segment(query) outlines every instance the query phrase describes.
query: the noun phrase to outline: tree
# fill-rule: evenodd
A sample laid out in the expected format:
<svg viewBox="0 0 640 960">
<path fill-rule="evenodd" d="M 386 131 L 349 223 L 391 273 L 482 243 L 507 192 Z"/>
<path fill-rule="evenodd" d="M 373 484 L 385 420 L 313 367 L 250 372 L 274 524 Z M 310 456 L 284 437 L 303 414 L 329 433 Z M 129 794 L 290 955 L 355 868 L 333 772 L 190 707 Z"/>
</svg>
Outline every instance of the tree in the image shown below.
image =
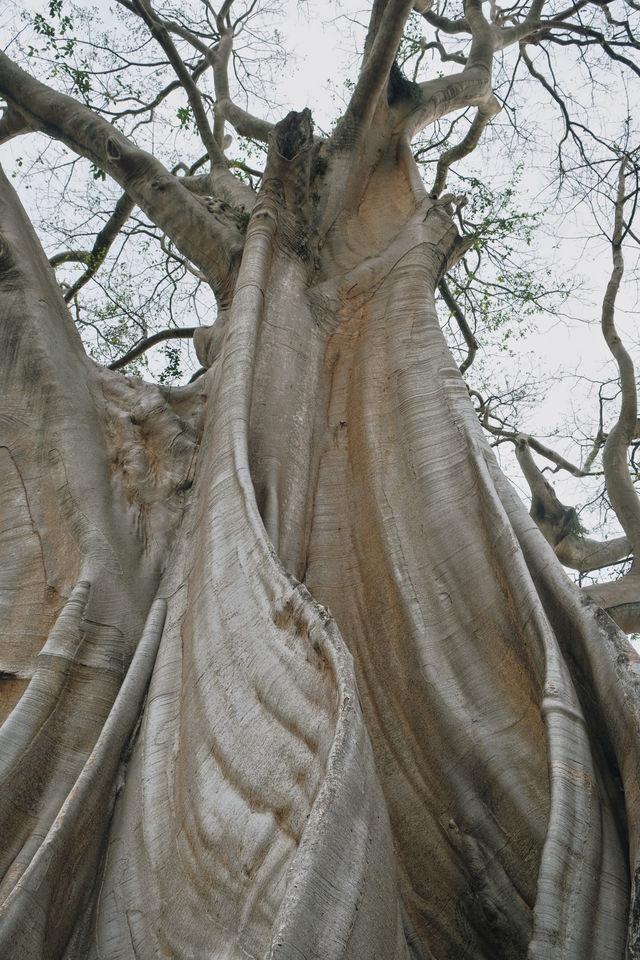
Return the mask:
<svg viewBox="0 0 640 960">
<path fill-rule="evenodd" d="M 316 135 L 308 109 L 270 124 L 232 101 L 228 72 L 234 43 L 255 6 L 201 4 L 190 22 L 177 10 L 120 0 L 134 31 L 143 25 L 174 73 L 206 152 L 206 172 L 170 170 L 107 119 L 73 66 L 74 98 L 40 81 L 0 53 L 3 140 L 40 130 L 114 180 L 124 192 L 113 229 L 137 207 L 216 294 L 218 319 L 195 335 L 204 374 L 185 387 L 145 383 L 88 359 L 59 284 L 8 179 L 2 178 L 0 274 L 3 307 L 2 504 L 2 698 L 8 716 L 0 730 L 2 870 L 0 940 L 3 955 L 18 958 L 226 957 L 603 958 L 640 956 L 638 658 L 609 616 L 567 578 L 559 561 L 498 467 L 436 316 L 435 291 L 475 238 L 461 235 L 452 216 L 459 201 L 443 192 L 448 166 L 474 146 L 499 105 L 492 89 L 493 60 L 512 47 L 531 74 L 541 74 L 529 48 L 576 43 L 583 59 L 596 52 L 636 74 L 632 2 L 616 17 L 612 4 L 579 0 L 560 10 L 537 0 L 505 10 L 471 0 L 453 17 L 416 2 L 427 32 L 415 56 L 434 46 L 456 69 L 420 82 L 407 79 L 396 58 L 413 0 L 374 0 L 360 70 L 343 115 L 330 136 Z M 608 489 L 631 545 L 637 540 L 638 510 L 624 458 L 635 420 L 633 372 L 614 327 L 615 286 L 620 281 L 629 155 L 616 161 L 621 174 L 604 329 L 621 371 L 624 408 L 604 450 L 609 476 L 624 487 L 621 504 Z M 434 189 L 425 189 L 411 147 L 420 132 L 470 106 L 475 112 L 463 137 L 441 154 Z M 269 147 L 257 190 L 237 177 L 224 152 L 226 127 Z M 639 604 L 634 566 L 610 607 Z M 528 438 L 517 436 L 520 458 L 541 490 Z M 97 268 L 105 238 L 83 257 L 86 270 Z M 544 487 L 537 519 L 548 520 L 553 503 Z M 581 138 L 564 104 L 567 138 Z M 215 105 L 199 84 L 213 73 Z M 52 2 L 49 17 L 64 17 L 61 3 Z M 464 45 L 451 53 L 442 35 Z"/>
</svg>

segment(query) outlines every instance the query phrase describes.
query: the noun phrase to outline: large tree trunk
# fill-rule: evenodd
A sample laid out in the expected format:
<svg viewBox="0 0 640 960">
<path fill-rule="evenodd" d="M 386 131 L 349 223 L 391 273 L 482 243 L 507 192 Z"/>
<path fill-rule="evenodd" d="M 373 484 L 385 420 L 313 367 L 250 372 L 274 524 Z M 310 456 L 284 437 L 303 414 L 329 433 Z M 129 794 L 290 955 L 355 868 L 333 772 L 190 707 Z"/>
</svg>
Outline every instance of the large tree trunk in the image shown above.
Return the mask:
<svg viewBox="0 0 640 960">
<path fill-rule="evenodd" d="M 232 303 L 199 347 L 212 368 L 190 388 L 161 389 L 101 369 L 87 359 L 41 252 L 7 181 L 2 181 L 3 408 L 2 478 L 11 495 L 0 523 L 4 628 L 2 668 L 7 719 L 0 731 L 2 867 L 0 953 L 13 958 L 345 958 L 608 958 L 640 955 L 640 912 L 635 893 L 638 853 L 638 662 L 626 640 L 600 611 L 576 592 L 491 457 L 435 316 L 433 293 L 458 239 L 445 207 L 413 192 L 407 166 L 388 152 L 377 164 L 356 211 L 339 213 L 321 248 L 314 248 L 297 213 L 308 200 L 308 161 L 276 159 L 251 218 Z"/>
</svg>

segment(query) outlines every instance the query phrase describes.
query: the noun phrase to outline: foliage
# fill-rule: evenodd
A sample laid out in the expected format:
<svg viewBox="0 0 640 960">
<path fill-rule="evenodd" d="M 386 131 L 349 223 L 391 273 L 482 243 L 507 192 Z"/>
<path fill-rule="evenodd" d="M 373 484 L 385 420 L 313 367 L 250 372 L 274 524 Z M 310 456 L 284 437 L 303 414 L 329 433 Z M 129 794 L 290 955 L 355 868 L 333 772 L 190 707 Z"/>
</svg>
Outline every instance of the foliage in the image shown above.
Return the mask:
<svg viewBox="0 0 640 960">
<path fill-rule="evenodd" d="M 571 290 L 570 281 L 556 277 L 548 259 L 535 252 L 535 244 L 543 225 L 546 209 L 522 210 L 516 205 L 522 196 L 521 186 L 524 170 L 522 163 L 515 169 L 513 182 L 503 189 L 494 190 L 476 176 L 459 174 L 454 185 L 465 190 L 465 206 L 461 208 L 463 232 L 473 239 L 468 253 L 449 274 L 450 286 L 479 337 L 498 344 L 501 350 L 509 352 L 511 339 L 525 337 L 543 312 L 558 314 Z"/>
</svg>

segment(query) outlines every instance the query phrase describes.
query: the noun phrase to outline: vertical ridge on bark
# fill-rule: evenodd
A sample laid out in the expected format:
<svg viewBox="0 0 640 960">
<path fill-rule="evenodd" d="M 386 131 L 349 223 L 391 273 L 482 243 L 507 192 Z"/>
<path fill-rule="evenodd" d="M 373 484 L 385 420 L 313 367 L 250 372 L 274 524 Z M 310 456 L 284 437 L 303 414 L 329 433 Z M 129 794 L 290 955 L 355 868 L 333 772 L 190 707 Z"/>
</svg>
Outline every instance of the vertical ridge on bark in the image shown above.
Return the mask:
<svg viewBox="0 0 640 960">
<path fill-rule="evenodd" d="M 219 957 L 271 956 L 285 958 L 316 948 L 326 957 L 359 956 L 373 934 L 384 957 L 406 957 L 402 918 L 396 894 L 391 839 L 366 732 L 358 706 L 350 659 L 329 616 L 281 566 L 260 518 L 248 462 L 248 418 L 255 354 L 269 279 L 276 219 L 259 201 L 247 233 L 247 246 L 221 356 L 210 376 L 211 395 L 192 502 L 161 587 L 162 594 L 171 597 L 171 608 L 149 693 L 148 703 L 112 827 L 98 902 L 90 956 L 153 957 L 162 951 L 198 954 L 213 947 Z M 333 877 L 350 878 L 350 889 L 333 889 Z M 356 822 L 350 822 L 355 803 L 363 802 Z"/>
<path fill-rule="evenodd" d="M 354 658 L 363 707 L 394 832 L 403 896 L 417 929 L 435 955 L 453 948 L 460 957 L 521 957 L 529 947 L 532 956 L 607 957 L 623 952 L 627 894 L 626 858 L 617 835 L 607 793 L 590 744 L 573 684 L 506 517 L 496 507 L 491 483 L 474 452 L 476 425 L 461 382 L 425 295 L 437 283 L 439 246 L 427 229 L 421 246 L 407 237 L 405 255 L 381 283 L 369 282 L 370 297 L 343 296 L 344 320 L 326 360 L 336 365 L 327 430 L 343 422 L 339 443 L 322 460 L 306 583 L 314 595 L 333 609 Z M 577 836 L 569 826 L 586 820 L 594 829 Z M 354 290 L 345 276 L 344 291 Z"/>
<path fill-rule="evenodd" d="M 40 731 L 52 713 L 60 697 L 82 636 L 81 624 L 89 597 L 90 585 L 87 581 L 79 581 L 57 619 L 48 638 L 36 659 L 36 669 L 25 692 L 0 728 L 0 779 L 4 779 L 17 764 L 36 732 Z"/>
<path fill-rule="evenodd" d="M 175 394 L 97 369 L 83 354 L 51 274 L 6 185 L 2 187 L 3 236 L 0 282 L 9 307 L 3 381 L 8 458 L 3 457 L 18 515 L 0 529 L 0 544 L 30 530 L 21 560 L 33 579 L 24 596 L 37 621 L 23 680 L 34 671 L 36 641 L 58 619 L 31 684 L 2 735 L 35 751 L 0 787 L 0 799 L 17 841 L 5 879 L 9 919 L 0 930 L 18 960 L 71 951 L 88 960 L 138 960 L 176 956 L 409 960 L 454 955 L 461 960 L 622 956 L 626 934 L 635 951 L 639 910 L 628 911 L 629 886 L 638 874 L 638 665 L 619 634 L 573 590 L 491 458 L 434 312 L 434 290 L 456 247 L 456 231 L 442 207 L 412 190 L 410 170 L 393 149 L 363 176 L 358 203 L 342 211 L 319 242 L 309 189 L 311 149 L 297 155 L 294 135 L 290 158 L 271 154 L 261 194 L 251 213 L 235 291 L 216 341 L 217 359 L 196 385 Z M 32 700 L 62 635 L 70 651 L 63 670 L 45 685 L 49 706 Z M 21 905 L 34 889 L 42 904 L 35 924 Z M 146 700 L 129 752 L 125 749 L 151 672 Z M 31 288 L 21 258 L 38 268 Z M 84 860 L 79 846 L 89 832 L 92 855 Z M 11 580 L 6 595 L 22 597 Z"/>
<path fill-rule="evenodd" d="M 592 742 L 600 748 L 600 766 L 605 772 L 603 787 L 608 792 L 610 807 L 617 812 L 619 842 L 627 847 L 627 876 L 631 883 L 628 911 L 627 948 L 629 957 L 640 949 L 640 931 L 638 927 L 638 877 L 640 873 L 640 853 L 638 833 L 635 827 L 640 810 L 640 780 L 637 756 L 640 749 L 640 658 L 627 639 L 600 608 L 583 594 L 577 593 L 560 567 L 552 562 L 552 550 L 539 536 L 539 532 L 527 515 L 522 513 L 516 494 L 502 475 L 494 461 L 490 460 L 489 465 L 495 487 L 508 513 L 540 596 L 551 620 L 563 654 L 571 669 L 584 710 Z"/>
<path fill-rule="evenodd" d="M 86 910 L 98 867 L 102 844 L 102 824 L 108 821 L 117 785 L 116 774 L 123 750 L 135 726 L 160 641 L 166 612 L 166 602 L 158 599 L 152 606 L 141 638 L 124 680 L 94 747 L 49 828 L 20 873 L 13 866 L 8 879 L 18 878 L 12 886 L 8 886 L 6 873 L 0 912 L 0 947 L 6 956 L 27 956 L 58 955 L 66 946 L 77 916 Z M 71 649 L 77 639 L 78 623 L 88 596 L 88 585 L 80 584 L 57 624 L 48 650 L 43 651 L 45 661 L 52 657 L 76 660 L 77 649 Z M 29 689 L 16 709 L 20 714 L 29 706 Z M 37 687 L 46 686 L 45 678 L 37 675 L 32 682 Z M 45 719 L 36 731 L 41 734 Z M 67 608 L 79 607 L 73 612 Z"/>
<path fill-rule="evenodd" d="M 32 643 L 23 651 L 4 637 L 13 628 L 10 616 L 0 623 L 0 643 L 12 655 L 6 710 L 15 706 L 6 731 L 12 742 L 25 746 L 20 764 L 10 770 L 0 784 L 5 860 L 2 881 L 4 908 L 1 933 L 12 956 L 61 955 L 97 871 L 97 857 L 108 826 L 108 804 L 116 785 L 113 765 L 86 808 L 66 807 L 65 830 L 74 831 L 72 853 L 62 868 L 67 842 L 44 843 L 104 729 L 144 627 L 175 516 L 171 508 L 184 478 L 172 463 L 163 491 L 164 507 L 148 504 L 158 477 L 149 446 L 140 435 L 128 470 L 122 470 L 123 443 L 114 457 L 109 448 L 108 414 L 136 434 L 130 415 L 154 398 L 155 426 L 146 425 L 146 440 L 158 438 L 180 455 L 187 474 L 195 445 L 182 440 L 183 426 L 158 390 L 100 370 L 87 356 L 43 251 L 7 179 L 0 174 L 0 291 L 3 300 L 0 378 L 4 477 L 9 473 L 16 514 L 6 511 L 0 531 L 0 548 L 31 574 L 29 582 L 6 576 L 7 597 L 25 604 Z M 48 861 L 57 864 L 65 879 L 47 907 L 49 876 L 39 878 Z M 31 877 L 43 900 L 36 921 L 23 907 Z M 140 519 L 144 513 L 153 513 L 157 539 L 143 536 Z M 51 632 L 51 640 L 38 656 L 36 641 Z M 29 529 L 26 551 L 14 532 Z M 115 383 L 128 385 L 116 398 L 107 386 Z M 16 673 L 24 684 L 32 679 L 25 692 L 12 681 Z M 144 476 L 146 493 L 141 502 L 138 485 Z M 79 852 L 84 842 L 87 848 L 86 865 Z M 94 585 L 87 599 L 85 582 Z M 86 824 L 98 807 L 102 813 Z"/>
</svg>

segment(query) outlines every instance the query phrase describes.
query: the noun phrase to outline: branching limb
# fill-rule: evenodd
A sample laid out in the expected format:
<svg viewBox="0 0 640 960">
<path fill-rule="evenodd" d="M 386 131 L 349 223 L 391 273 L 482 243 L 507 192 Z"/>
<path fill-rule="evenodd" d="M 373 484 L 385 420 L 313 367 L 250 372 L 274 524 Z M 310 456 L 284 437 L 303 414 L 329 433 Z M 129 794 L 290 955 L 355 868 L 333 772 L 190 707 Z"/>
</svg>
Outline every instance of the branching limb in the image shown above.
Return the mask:
<svg viewBox="0 0 640 960">
<path fill-rule="evenodd" d="M 491 30 L 493 36 L 494 52 L 518 43 L 529 42 L 538 43 L 544 40 L 559 42 L 559 33 L 567 34 L 571 37 L 566 43 L 598 46 L 612 59 L 624 65 L 639 76 L 640 70 L 635 53 L 639 48 L 639 44 L 627 20 L 619 21 L 612 17 L 607 5 L 610 0 L 579 0 L 549 17 L 542 17 L 546 0 L 533 0 L 524 17 L 524 7 L 515 7 L 507 11 L 497 9 L 497 15 L 492 14 Z M 428 6 L 425 11 L 420 11 L 425 20 L 439 32 L 453 36 L 473 35 L 472 18 L 465 6 L 465 17 L 452 19 L 437 13 Z M 612 37 L 584 21 L 580 15 L 581 11 L 589 7 L 601 9 L 610 25 L 621 28 L 622 34 Z M 631 56 L 625 56 L 619 49 L 631 50 Z"/>
<path fill-rule="evenodd" d="M 64 294 L 64 299 L 68 303 L 74 298 L 79 291 L 95 274 L 104 261 L 111 246 L 135 207 L 135 202 L 125 193 L 119 198 L 113 213 L 103 228 L 97 235 L 92 249 L 85 260 L 87 267 L 82 274 Z M 69 262 L 64 260 L 58 262 Z"/>
<path fill-rule="evenodd" d="M 585 460 L 584 467 L 585 471 L 590 471 L 592 465 L 601 449 L 606 441 L 606 436 L 601 427 L 600 427 L 593 442 L 592 448 Z"/>
<path fill-rule="evenodd" d="M 227 27 L 214 51 L 211 51 L 210 59 L 213 69 L 216 103 L 215 111 L 217 119 L 227 120 L 240 135 L 268 143 L 274 128 L 273 124 L 252 115 L 235 104 L 231 99 L 229 85 L 228 72 L 233 42 L 233 31 Z M 221 137 L 223 133 L 223 126 L 218 126 L 217 135 Z"/>
<path fill-rule="evenodd" d="M 591 475 L 588 469 L 578 467 L 552 449 L 543 444 L 534 437 L 528 436 L 526 438 L 529 446 L 539 454 L 551 462 L 555 464 L 557 469 L 561 469 L 576 477 L 581 478 Z"/>
<path fill-rule="evenodd" d="M 634 365 L 616 330 L 614 319 L 615 303 L 624 270 L 622 243 L 624 231 L 625 178 L 629 162 L 626 157 L 620 165 L 615 212 L 613 237 L 611 242 L 613 262 L 612 272 L 604 297 L 602 311 L 602 332 L 608 347 L 618 366 L 621 388 L 621 408 L 617 422 L 609 433 L 603 452 L 603 465 L 609 499 L 625 532 L 634 545 L 634 551 L 640 552 L 640 503 L 627 466 L 627 450 L 636 433 L 638 411 Z"/>
<path fill-rule="evenodd" d="M 163 235 L 160 239 L 160 245 L 167 258 L 177 263 L 187 272 L 202 282 L 206 279 L 189 261 L 182 257 L 179 257 L 171 248 L 167 242 L 167 238 Z"/>
<path fill-rule="evenodd" d="M 251 209 L 255 201 L 255 196 L 249 187 L 239 182 L 228 169 L 228 163 L 223 151 L 224 123 L 214 122 L 213 130 L 209 122 L 201 94 L 196 82 L 196 76 L 187 68 L 170 36 L 171 31 L 188 42 L 203 56 L 205 63 L 214 68 L 214 82 L 221 56 L 219 51 L 220 43 L 210 47 L 188 29 L 172 21 L 164 21 L 155 11 L 148 0 L 133 0 L 126 2 L 119 0 L 121 4 L 137 14 L 145 23 L 167 57 L 185 91 L 201 138 L 210 161 L 210 192 L 223 197 L 231 202 Z"/>
<path fill-rule="evenodd" d="M 608 566 L 628 557 L 632 548 L 630 540 L 625 536 L 606 541 L 600 541 L 580 535 L 576 510 L 561 503 L 554 490 L 536 464 L 531 453 L 532 440 L 524 435 L 518 435 L 515 442 L 516 456 L 531 493 L 530 514 L 564 566 L 583 572 L 586 572 Z"/>
<path fill-rule="evenodd" d="M 533 0 L 530 8 L 523 20 L 508 27 L 494 25 L 495 46 L 496 50 L 501 50 L 507 47 L 520 42 L 540 33 L 541 29 L 540 19 L 545 5 L 546 0 Z M 588 4 L 592 0 L 580 0 L 572 9 L 573 14 L 582 6 Z"/>
<path fill-rule="evenodd" d="M 471 49 L 462 72 L 451 77 L 430 81 L 422 85 L 425 100 L 433 99 L 431 112 L 423 108 L 411 118 L 412 130 L 417 131 L 432 119 L 452 110 L 474 103 L 483 103 L 488 95 L 476 68 L 481 63 L 490 70 L 490 60 L 494 53 L 514 44 L 541 43 L 545 41 L 582 47 L 595 45 L 609 57 L 640 76 L 637 54 L 640 45 L 627 20 L 617 21 L 612 18 L 606 1 L 579 0 L 550 17 L 542 17 L 546 0 L 533 0 L 525 14 L 526 5 L 513 7 L 505 11 L 492 5 L 492 19 L 489 24 L 484 17 L 480 4 L 467 0 L 464 5 L 464 17 L 451 19 L 433 11 L 428 4 L 421 12 L 424 20 L 442 34 L 471 37 Z M 610 25 L 618 28 L 618 34 L 613 37 L 581 19 L 581 11 L 587 7 L 602 9 Z M 567 129 L 573 132 L 565 106 L 555 89 L 532 66 L 530 58 L 524 59 L 530 71 L 545 87 L 558 103 L 563 113 Z M 428 45 L 442 47 L 439 40 Z"/>
<path fill-rule="evenodd" d="M 376 0 L 373 6 L 366 42 L 363 62 L 359 77 L 341 123 L 337 131 L 340 141 L 355 142 L 359 134 L 370 126 L 375 111 L 382 93 L 386 90 L 389 76 L 407 19 L 413 7 L 413 0 Z"/>
<path fill-rule="evenodd" d="M 640 67 L 636 61 L 618 52 L 615 45 L 608 41 L 604 33 L 575 22 L 559 22 L 554 19 L 553 21 L 538 25 L 542 32 L 545 28 L 550 31 L 554 27 L 557 31 L 561 29 L 577 38 L 583 38 L 581 45 L 597 46 L 603 50 L 611 59 L 624 65 L 639 77 L 640 75 Z M 625 49 L 631 48 L 632 52 L 636 52 L 640 47 L 640 43 L 635 39 L 620 45 Z M 549 39 L 554 40 L 553 34 L 549 33 Z M 580 43 L 580 41 L 572 39 L 570 42 Z"/>
<path fill-rule="evenodd" d="M 467 60 L 466 56 L 461 50 L 448 52 L 440 40 L 435 41 L 423 42 L 420 57 L 421 59 L 425 51 L 432 50 L 437 50 L 442 63 L 455 62 L 465 67 Z M 417 75 L 418 64 L 414 74 L 414 81 Z"/>
<path fill-rule="evenodd" d="M 434 199 L 440 196 L 446 184 L 447 173 L 452 163 L 470 154 L 478 144 L 485 128 L 491 118 L 501 111 L 501 107 L 495 96 L 491 95 L 488 101 L 480 105 L 465 137 L 456 145 L 443 153 L 438 160 L 435 182 L 430 194 Z"/>
<path fill-rule="evenodd" d="M 440 281 L 438 289 L 446 305 L 455 319 L 467 345 L 468 351 L 467 356 L 460 366 L 460 373 L 463 374 L 471 365 L 475 357 L 478 347 L 477 341 L 466 319 L 464 312 L 450 290 L 444 279 Z"/>
<path fill-rule="evenodd" d="M 101 113 L 114 119 L 126 117 L 133 117 L 145 113 L 150 114 L 173 92 L 181 88 L 182 84 L 177 78 L 168 84 L 150 101 L 138 107 L 119 110 L 109 110 L 103 107 Z M 196 82 L 199 77 L 208 67 L 208 63 L 204 59 L 199 63 L 191 70 L 192 79 Z"/>
<path fill-rule="evenodd" d="M 148 0 L 133 0 L 133 6 L 136 12 L 148 27 L 152 35 L 165 53 L 187 95 L 199 133 L 210 160 L 212 167 L 219 166 L 226 167 L 226 160 L 220 145 L 216 141 L 208 120 L 200 92 L 190 72 L 178 52 L 165 25 L 155 12 Z"/>
<path fill-rule="evenodd" d="M 31 128 L 25 115 L 12 104 L 6 105 L 0 118 L 0 144 L 4 143 L 16 136 L 30 132 Z"/>
<path fill-rule="evenodd" d="M 571 129 L 571 122 L 565 102 L 553 86 L 535 67 L 531 59 L 527 54 L 525 41 L 520 43 L 520 55 L 528 70 L 531 76 L 538 81 L 549 94 L 559 107 L 562 114 L 565 126 L 565 132 L 563 137 L 558 146 L 558 155 L 561 155 L 562 144 L 567 137 Z"/>
<path fill-rule="evenodd" d="M 593 475 L 588 471 L 577 466 L 567 459 L 532 436 L 518 432 L 511 432 L 503 428 L 494 426 L 489 420 L 483 421 L 483 425 L 490 433 L 503 439 L 512 441 L 516 444 L 521 440 L 526 442 L 528 447 L 555 465 L 554 471 L 563 470 L 573 476 L 580 478 Z"/>
<path fill-rule="evenodd" d="M 164 28 L 187 42 L 207 60 L 210 50 L 206 42 L 199 36 L 184 25 L 173 20 L 161 19 L 156 11 L 151 11 L 154 18 L 159 22 L 161 22 Z M 137 16 L 141 16 L 139 6 L 138 0 L 117 0 L 118 4 Z M 148 0 L 144 0 L 145 4 L 151 9 L 147 1 Z"/>
<path fill-rule="evenodd" d="M 472 105 L 489 105 L 493 96 L 491 85 L 492 65 L 496 44 L 493 30 L 483 13 L 481 0 L 466 0 L 464 6 L 465 14 L 464 32 L 471 32 L 471 47 L 463 70 L 448 77 L 441 77 L 419 84 L 421 97 L 418 106 L 413 108 L 406 121 L 407 133 L 412 136 L 429 123 L 453 111 Z"/>
<path fill-rule="evenodd" d="M 470 25 L 466 18 L 459 18 L 454 20 L 441 15 L 430 9 L 419 11 L 427 22 L 436 29 L 448 35 L 464 35 L 470 33 Z"/>
<path fill-rule="evenodd" d="M 104 119 L 72 98 L 53 90 L 29 75 L 0 52 L 0 94 L 25 114 L 31 126 L 64 143 L 77 154 L 86 157 L 115 179 L 152 221 L 173 240 L 179 250 L 201 269 L 216 292 L 224 298 L 229 295 L 237 259 L 244 244 L 235 218 L 221 213 L 213 215 L 201 201 L 184 188 L 181 179 L 171 175 L 159 161 L 136 146 Z M 224 173 L 242 188 L 229 170 Z"/>
<path fill-rule="evenodd" d="M 108 368 L 112 370 L 118 370 L 130 363 L 158 343 L 166 340 L 182 338 L 185 339 L 192 339 L 196 328 L 192 327 L 186 328 L 170 328 L 162 330 L 144 339 L 137 344 L 119 359 L 109 364 Z"/>
<path fill-rule="evenodd" d="M 588 469 L 579 467 L 569 461 L 564 457 L 532 436 L 512 428 L 494 414 L 491 404 L 492 398 L 485 399 L 476 391 L 472 391 L 472 396 L 476 398 L 478 402 L 477 411 L 483 426 L 487 431 L 501 441 L 508 441 L 512 443 L 518 448 L 524 444 L 555 465 L 556 470 L 563 470 L 576 477 L 581 478 L 592 475 Z"/>
</svg>

